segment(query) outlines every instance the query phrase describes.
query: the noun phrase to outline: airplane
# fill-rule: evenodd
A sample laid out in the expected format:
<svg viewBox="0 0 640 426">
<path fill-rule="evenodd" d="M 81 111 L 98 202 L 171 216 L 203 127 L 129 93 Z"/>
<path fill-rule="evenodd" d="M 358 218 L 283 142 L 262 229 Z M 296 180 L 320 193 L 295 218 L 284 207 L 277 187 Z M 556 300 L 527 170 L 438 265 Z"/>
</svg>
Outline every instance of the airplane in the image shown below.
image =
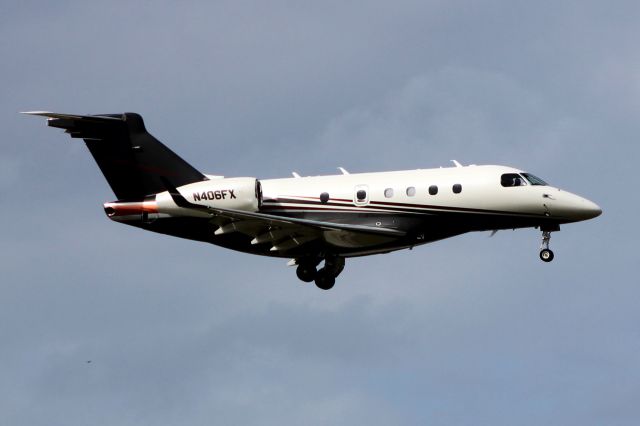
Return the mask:
<svg viewBox="0 0 640 426">
<path fill-rule="evenodd" d="M 110 220 L 155 232 L 208 243 L 251 254 L 291 259 L 288 264 L 296 267 L 297 278 L 305 282 L 314 282 L 319 289 L 330 290 L 345 266 L 345 258 L 386 253 L 409 248 L 474 231 L 493 231 L 533 227 L 542 230 L 542 242 L 539 254 L 542 261 L 549 262 L 555 258 L 549 246 L 552 231 L 560 231 L 560 225 L 596 218 L 603 210 L 594 202 L 552 186 L 534 175 L 512 167 L 489 165 L 462 165 L 453 159 L 454 167 L 351 174 L 341 167 L 338 175 L 303 177 L 294 172 L 292 178 L 260 179 L 253 177 L 227 177 L 203 174 L 147 132 L 142 117 L 135 113 L 89 115 L 64 114 L 42 111 L 32 111 L 25 114 L 47 117 L 48 126 L 63 129 L 73 138 L 82 138 L 116 196 L 116 201 L 104 203 L 104 211 Z"/>
</svg>

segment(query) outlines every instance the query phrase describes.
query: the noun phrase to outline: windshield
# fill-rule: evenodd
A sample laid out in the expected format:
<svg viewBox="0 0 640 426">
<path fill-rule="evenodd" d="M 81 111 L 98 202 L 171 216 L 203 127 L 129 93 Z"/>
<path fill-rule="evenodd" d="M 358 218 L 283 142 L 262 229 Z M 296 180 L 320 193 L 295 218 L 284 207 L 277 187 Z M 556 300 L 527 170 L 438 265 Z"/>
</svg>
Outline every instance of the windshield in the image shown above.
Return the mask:
<svg viewBox="0 0 640 426">
<path fill-rule="evenodd" d="M 528 173 L 522 173 L 522 176 L 532 185 L 548 186 L 548 185 L 545 181 L 540 178 L 535 176 L 535 175 Z"/>
</svg>

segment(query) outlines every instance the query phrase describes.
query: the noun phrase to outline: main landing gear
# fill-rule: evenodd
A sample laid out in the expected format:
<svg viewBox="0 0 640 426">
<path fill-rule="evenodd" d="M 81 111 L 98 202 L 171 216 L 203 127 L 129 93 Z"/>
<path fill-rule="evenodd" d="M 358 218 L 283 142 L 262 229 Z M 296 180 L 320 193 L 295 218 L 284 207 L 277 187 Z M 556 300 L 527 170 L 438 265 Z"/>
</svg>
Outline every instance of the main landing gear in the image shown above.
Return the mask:
<svg viewBox="0 0 640 426">
<path fill-rule="evenodd" d="M 549 245 L 551 237 L 551 232 L 547 230 L 543 230 L 542 235 L 542 243 L 540 253 L 539 255 L 541 260 L 545 262 L 550 262 L 554 259 L 554 255 L 553 251 L 549 249 Z"/>
<path fill-rule="evenodd" d="M 312 260 L 306 259 L 297 259 L 298 265 L 296 272 L 299 279 L 305 282 L 310 282 L 315 281 L 316 286 L 323 290 L 329 290 L 334 286 L 335 280 L 344 268 L 345 262 L 344 258 L 337 256 L 326 256 L 324 260 L 324 265 L 321 269 L 317 270 L 317 265 L 320 263 L 321 259 L 316 259 Z"/>
</svg>

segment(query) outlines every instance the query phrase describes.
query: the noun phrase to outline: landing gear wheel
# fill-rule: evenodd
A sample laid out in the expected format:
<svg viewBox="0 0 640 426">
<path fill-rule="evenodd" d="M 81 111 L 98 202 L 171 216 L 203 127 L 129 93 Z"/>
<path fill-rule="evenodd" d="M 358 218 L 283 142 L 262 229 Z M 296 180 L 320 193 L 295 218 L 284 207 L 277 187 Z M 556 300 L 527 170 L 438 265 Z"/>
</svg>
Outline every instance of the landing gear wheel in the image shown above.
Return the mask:
<svg viewBox="0 0 640 426">
<path fill-rule="evenodd" d="M 334 286 L 335 282 L 335 276 L 334 276 L 326 271 L 324 267 L 318 271 L 315 278 L 315 282 L 317 287 L 323 290 L 329 290 Z"/>
<path fill-rule="evenodd" d="M 540 248 L 540 253 L 539 255 L 541 260 L 545 262 L 551 262 L 554 258 L 554 253 L 549 249 L 549 245 L 551 237 L 551 230 L 559 231 L 559 226 L 554 229 L 543 229 L 542 236 L 542 244 Z"/>
<path fill-rule="evenodd" d="M 296 272 L 297 276 L 301 281 L 306 282 L 312 282 L 316 278 L 317 272 L 315 266 L 301 264 L 297 267 Z"/>
<path fill-rule="evenodd" d="M 554 252 L 549 249 L 544 249 L 540 251 L 540 259 L 545 262 L 551 262 L 554 258 Z"/>
</svg>

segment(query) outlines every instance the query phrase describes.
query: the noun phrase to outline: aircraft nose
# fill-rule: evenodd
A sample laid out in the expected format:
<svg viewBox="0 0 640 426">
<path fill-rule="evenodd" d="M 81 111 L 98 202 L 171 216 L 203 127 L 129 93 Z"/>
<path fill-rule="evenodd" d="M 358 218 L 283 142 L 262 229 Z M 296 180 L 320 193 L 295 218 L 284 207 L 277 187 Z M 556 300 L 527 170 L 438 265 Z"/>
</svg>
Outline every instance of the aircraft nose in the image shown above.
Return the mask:
<svg viewBox="0 0 640 426">
<path fill-rule="evenodd" d="M 585 198 L 577 196 L 572 197 L 571 204 L 571 215 L 574 219 L 579 221 L 591 219 L 597 217 L 602 214 L 602 209 L 595 203 Z"/>
<path fill-rule="evenodd" d="M 584 200 L 584 204 L 582 208 L 585 219 L 591 219 L 600 216 L 602 213 L 602 209 L 595 203 L 589 200 L 585 199 Z"/>
</svg>

